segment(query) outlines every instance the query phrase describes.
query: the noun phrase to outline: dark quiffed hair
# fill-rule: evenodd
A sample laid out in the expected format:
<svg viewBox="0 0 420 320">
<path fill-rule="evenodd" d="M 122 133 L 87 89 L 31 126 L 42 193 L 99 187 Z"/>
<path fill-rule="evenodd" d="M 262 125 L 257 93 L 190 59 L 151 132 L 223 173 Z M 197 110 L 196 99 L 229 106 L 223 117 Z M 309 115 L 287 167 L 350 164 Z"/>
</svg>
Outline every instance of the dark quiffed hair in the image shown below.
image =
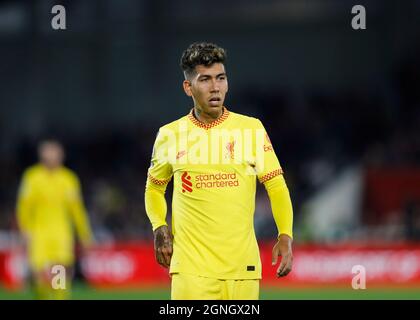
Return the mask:
<svg viewBox="0 0 420 320">
<path fill-rule="evenodd" d="M 200 43 L 194 43 L 189 46 L 183 53 L 181 58 L 180 65 L 183 71 L 186 76 L 190 76 L 194 73 L 196 65 L 201 65 L 210 66 L 215 63 L 224 63 L 226 56 L 226 51 L 222 48 L 215 44 L 211 43 L 202 42 Z"/>
</svg>

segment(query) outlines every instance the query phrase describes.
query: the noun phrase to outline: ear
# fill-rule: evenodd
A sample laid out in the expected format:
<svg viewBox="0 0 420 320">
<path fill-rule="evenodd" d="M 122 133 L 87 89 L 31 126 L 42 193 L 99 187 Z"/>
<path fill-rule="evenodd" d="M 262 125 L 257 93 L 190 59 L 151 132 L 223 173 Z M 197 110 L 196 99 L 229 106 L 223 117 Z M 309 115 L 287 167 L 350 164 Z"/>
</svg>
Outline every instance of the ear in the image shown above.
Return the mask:
<svg viewBox="0 0 420 320">
<path fill-rule="evenodd" d="M 191 82 L 187 79 L 183 81 L 183 86 L 184 92 L 185 92 L 187 96 L 191 97 L 192 95 L 191 86 Z"/>
</svg>

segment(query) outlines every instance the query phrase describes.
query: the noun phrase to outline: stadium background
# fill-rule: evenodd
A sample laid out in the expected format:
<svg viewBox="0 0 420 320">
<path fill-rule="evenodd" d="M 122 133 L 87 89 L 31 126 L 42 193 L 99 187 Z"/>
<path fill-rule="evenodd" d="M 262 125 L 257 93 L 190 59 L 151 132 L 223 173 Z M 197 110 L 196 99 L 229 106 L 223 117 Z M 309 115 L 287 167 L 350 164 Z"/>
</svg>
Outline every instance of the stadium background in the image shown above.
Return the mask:
<svg viewBox="0 0 420 320">
<path fill-rule="evenodd" d="M 168 276 L 153 260 L 151 229 L 144 210 L 143 194 L 153 141 L 158 127 L 187 113 L 192 105 L 181 89 L 182 76 L 178 64 L 181 52 L 193 41 L 214 41 L 228 50 L 227 66 L 230 88 L 226 104 L 232 111 L 259 117 L 265 125 L 285 171 L 295 210 L 295 270 L 285 279 L 275 279 L 269 261 L 276 230 L 264 188 L 258 188 L 255 226 L 262 252 L 264 278 L 261 297 L 265 299 L 420 299 L 420 28 L 418 23 L 420 0 L 403 1 L 295 0 L 171 1 L 167 0 L 11 1 L 1 0 L 0 7 L 0 299 L 32 299 L 26 279 L 27 271 L 17 230 L 14 207 L 19 180 L 24 168 L 36 161 L 36 144 L 41 137 L 52 134 L 61 138 L 67 152 L 67 165 L 79 174 L 86 203 L 98 246 L 78 260 L 74 299 L 169 299 Z M 57 31 L 51 28 L 51 7 L 56 4 L 65 5 L 67 15 L 67 30 Z M 351 29 L 351 7 L 363 4 L 367 12 L 367 30 Z M 353 290 L 351 286 L 353 265 L 366 267 L 367 290 Z"/>
</svg>

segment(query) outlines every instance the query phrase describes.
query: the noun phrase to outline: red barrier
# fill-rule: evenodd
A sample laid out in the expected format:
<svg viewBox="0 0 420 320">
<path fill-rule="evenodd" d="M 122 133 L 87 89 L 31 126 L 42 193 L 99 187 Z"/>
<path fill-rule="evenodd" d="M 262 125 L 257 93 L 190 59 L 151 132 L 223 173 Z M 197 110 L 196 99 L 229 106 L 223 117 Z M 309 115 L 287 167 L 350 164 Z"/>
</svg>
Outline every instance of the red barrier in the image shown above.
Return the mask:
<svg viewBox="0 0 420 320">
<path fill-rule="evenodd" d="M 148 243 L 137 243 L 135 244 L 122 244 L 106 247 L 98 247 L 90 250 L 81 260 L 81 265 L 82 271 L 89 283 L 98 286 L 111 286 L 115 285 L 120 286 L 145 285 L 162 285 L 169 284 L 168 270 L 161 267 L 155 262 L 153 245 Z"/>
<path fill-rule="evenodd" d="M 376 284 L 385 285 L 420 285 L 420 245 L 366 246 L 349 245 L 343 246 L 294 246 L 294 256 L 293 271 L 286 277 L 279 279 L 275 276 L 276 267 L 271 267 L 271 257 L 272 243 L 262 243 L 260 247 L 263 266 L 263 283 L 271 285 L 319 285 L 350 284 L 355 275 L 352 271 L 353 267 L 359 265 L 366 269 L 366 282 L 370 285 Z M 82 271 L 88 282 L 94 286 L 145 286 L 169 285 L 170 281 L 167 270 L 157 264 L 154 257 L 153 244 L 149 243 L 135 243 L 133 244 L 120 244 L 113 246 L 99 246 L 90 250 L 81 259 Z M 3 252 L 0 256 L 0 280 L 10 288 L 17 288 L 23 285 L 25 264 L 20 252 Z"/>
<path fill-rule="evenodd" d="M 271 267 L 271 255 L 272 245 L 265 243 L 260 245 L 263 268 L 263 282 L 272 285 L 332 284 L 351 283 L 352 279 L 356 273 L 352 273 L 353 266 L 360 265 L 366 269 L 366 281 L 372 284 L 420 284 L 420 245 L 409 245 L 388 247 L 368 246 L 295 246 L 293 270 L 287 277 L 279 279 L 276 276 L 276 267 Z M 140 245 L 126 246 L 121 245 L 112 249 L 97 249 L 84 258 L 84 272 L 88 280 L 95 285 L 168 284 L 169 280 L 167 270 L 157 264 L 155 260 L 152 246 L 145 244 Z"/>
<path fill-rule="evenodd" d="M 275 277 L 275 268 L 270 266 L 271 258 L 271 246 L 265 244 L 261 246 L 261 258 L 263 262 L 263 281 L 270 284 L 293 285 L 330 284 L 350 284 L 354 276 L 358 273 L 357 268 L 353 270 L 353 267 L 360 266 L 365 269 L 366 278 L 366 282 L 372 285 L 420 285 L 420 245 L 371 246 L 342 245 L 340 246 L 301 246 L 294 249 L 293 271 L 286 277 L 280 280 Z"/>
<path fill-rule="evenodd" d="M 8 289 L 14 290 L 21 289 L 24 285 L 25 280 L 27 272 L 27 265 L 23 250 L 19 249 L 9 250 L 0 251 L 0 284 L 1 284 Z"/>
</svg>

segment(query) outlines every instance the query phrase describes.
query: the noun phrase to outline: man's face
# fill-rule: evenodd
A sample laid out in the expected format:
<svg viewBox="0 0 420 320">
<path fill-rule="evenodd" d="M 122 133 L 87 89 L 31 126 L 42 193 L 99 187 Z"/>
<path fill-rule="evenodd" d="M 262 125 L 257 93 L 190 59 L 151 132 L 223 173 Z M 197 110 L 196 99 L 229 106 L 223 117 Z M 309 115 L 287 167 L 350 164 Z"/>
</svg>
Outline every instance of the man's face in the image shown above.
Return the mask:
<svg viewBox="0 0 420 320">
<path fill-rule="evenodd" d="M 224 65 L 221 63 L 215 63 L 210 66 L 199 65 L 195 67 L 195 73 L 191 78 L 184 81 L 184 89 L 187 95 L 193 98 L 195 107 L 201 111 L 210 114 L 219 114 L 223 106 L 225 96 L 228 90 L 228 83 Z"/>
<path fill-rule="evenodd" d="M 46 142 L 42 143 L 39 149 L 39 154 L 40 160 L 46 167 L 50 169 L 54 169 L 62 165 L 64 158 L 64 152 L 62 147 L 60 144 L 53 142 Z"/>
</svg>

